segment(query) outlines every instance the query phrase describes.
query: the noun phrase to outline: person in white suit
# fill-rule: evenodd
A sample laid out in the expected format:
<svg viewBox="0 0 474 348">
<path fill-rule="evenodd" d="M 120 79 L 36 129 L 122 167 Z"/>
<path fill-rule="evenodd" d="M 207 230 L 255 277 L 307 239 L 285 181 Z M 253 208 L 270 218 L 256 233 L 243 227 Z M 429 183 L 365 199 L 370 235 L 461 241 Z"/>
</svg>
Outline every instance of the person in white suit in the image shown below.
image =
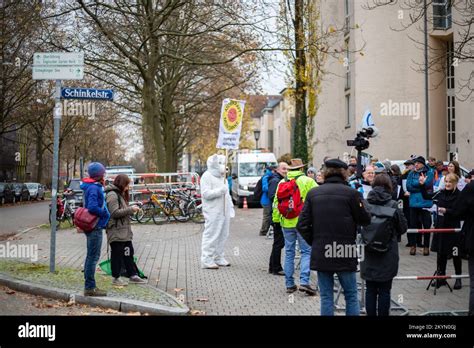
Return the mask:
<svg viewBox="0 0 474 348">
<path fill-rule="evenodd" d="M 202 240 L 201 267 L 207 269 L 218 269 L 220 267 L 230 266 L 230 264 L 224 257 L 224 249 L 225 243 L 229 234 L 230 220 L 235 214 L 227 183 L 224 179 L 226 171 L 225 160 L 225 156 L 214 154 L 207 159 L 207 169 L 202 176 L 201 181 L 201 192 L 203 213 L 205 221 L 204 230 Z"/>
</svg>

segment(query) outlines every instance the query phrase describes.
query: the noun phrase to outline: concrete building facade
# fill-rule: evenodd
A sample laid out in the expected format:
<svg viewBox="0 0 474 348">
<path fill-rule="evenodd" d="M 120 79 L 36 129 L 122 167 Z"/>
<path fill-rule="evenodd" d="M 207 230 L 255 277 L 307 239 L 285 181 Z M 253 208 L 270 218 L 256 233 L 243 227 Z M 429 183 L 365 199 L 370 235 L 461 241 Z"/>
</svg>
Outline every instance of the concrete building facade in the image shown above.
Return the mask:
<svg viewBox="0 0 474 348">
<path fill-rule="evenodd" d="M 469 168 L 474 167 L 474 155 L 472 143 L 474 136 L 474 96 L 465 98 L 466 91 L 461 89 L 461 82 L 473 73 L 474 62 L 458 62 L 453 59 L 453 43 L 458 41 L 459 31 L 455 23 L 461 14 L 451 9 L 447 1 L 442 0 L 434 1 L 428 12 L 428 56 L 430 62 L 438 57 L 437 63 L 432 66 L 428 75 L 428 123 L 425 103 L 424 40 L 423 21 L 407 29 L 400 31 L 392 30 L 409 24 L 411 14 L 399 4 L 383 6 L 370 10 L 365 7 L 367 0 L 320 0 L 320 27 L 349 28 L 330 43 L 335 47 L 344 47 L 346 60 L 329 56 L 325 57 L 323 78 L 318 96 L 318 110 L 314 121 L 313 163 L 320 163 L 325 155 L 338 156 L 355 151 L 346 145 L 346 140 L 355 138 L 365 110 L 370 109 L 375 123 L 380 131 L 380 135 L 371 140 L 371 145 L 367 152 L 380 159 L 405 159 L 412 154 L 429 155 L 446 161 L 457 157 L 462 165 Z M 440 8 L 444 10 L 440 16 Z"/>
</svg>

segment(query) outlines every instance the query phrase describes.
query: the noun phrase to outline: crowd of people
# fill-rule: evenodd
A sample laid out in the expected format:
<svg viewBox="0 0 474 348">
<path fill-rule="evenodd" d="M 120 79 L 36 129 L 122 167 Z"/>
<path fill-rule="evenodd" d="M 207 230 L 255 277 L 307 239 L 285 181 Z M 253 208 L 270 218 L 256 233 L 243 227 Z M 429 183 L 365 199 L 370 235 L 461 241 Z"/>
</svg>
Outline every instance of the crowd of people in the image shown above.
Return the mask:
<svg viewBox="0 0 474 348">
<path fill-rule="evenodd" d="M 298 289 L 313 297 L 318 291 L 310 285 L 310 270 L 316 271 L 321 300 L 321 315 L 333 315 L 333 291 L 335 274 L 344 291 L 347 315 L 359 315 L 359 307 L 356 274 L 359 262 L 361 276 L 366 282 L 366 309 L 368 315 L 390 315 L 390 294 L 393 278 L 398 274 L 399 254 L 399 244 L 402 236 L 409 228 L 413 230 L 407 234 L 409 254 L 415 257 L 419 248 L 422 256 L 428 256 L 432 251 L 437 253 L 436 275 L 444 277 L 448 260 L 452 258 L 456 275 L 462 275 L 462 258 L 468 259 L 470 280 L 469 314 L 474 316 L 474 170 L 462 177 L 458 161 L 452 160 L 447 166 L 433 158 L 413 155 L 405 162 L 403 173 L 398 165 L 375 159 L 363 166 L 361 175 L 357 176 L 357 157 L 351 157 L 348 163 L 327 157 L 319 170 L 311 166 L 304 172 L 305 164 L 299 159 L 292 159 L 290 164 L 283 162 L 276 167 L 268 167 L 262 180 L 266 181 L 261 202 L 265 210 L 260 235 L 266 235 L 269 227 L 268 216 L 271 208 L 274 239 L 270 257 L 269 273 L 285 277 L 286 292 L 290 294 Z M 414 233 L 416 229 L 461 229 L 461 233 Z M 294 282 L 296 251 L 299 247 L 300 255 L 299 288 Z M 446 279 L 438 279 L 431 284 L 438 288 L 448 285 Z M 463 287 L 461 278 L 456 278 L 453 287 L 456 291 Z M 345 252 L 341 254 L 328 249 L 339 247 Z M 285 251 L 284 267 L 280 264 L 283 247 Z"/>
<path fill-rule="evenodd" d="M 417 256 L 417 248 L 422 248 L 422 255 L 427 256 L 431 251 L 437 253 L 436 275 L 446 275 L 447 261 L 452 258 L 456 275 L 462 274 L 462 258 L 468 259 L 470 282 L 469 315 L 474 315 L 474 170 L 462 178 L 459 164 L 452 160 L 446 167 L 431 157 L 427 161 L 421 156 L 413 156 L 404 163 L 404 171 L 387 161 L 381 162 L 375 160 L 365 165 L 360 176 L 357 172 L 357 160 L 354 156 L 347 163 L 338 159 L 326 158 L 320 169 L 310 167 L 305 171 L 306 165 L 298 158 L 267 167 L 260 183 L 260 203 L 264 209 L 260 235 L 266 235 L 269 228 L 273 227 L 274 237 L 269 262 L 269 274 L 284 276 L 286 293 L 291 294 L 298 290 L 310 296 L 315 296 L 318 290 L 310 284 L 311 270 L 317 271 L 317 282 L 321 298 L 321 315 L 334 315 L 334 275 L 345 292 L 346 315 L 360 315 L 356 274 L 360 264 L 360 277 L 366 281 L 366 309 L 369 316 L 385 316 L 390 314 L 390 291 L 399 266 L 399 244 L 408 227 L 412 229 L 425 229 L 436 228 L 461 229 L 460 233 L 434 233 L 431 241 L 431 233 L 408 233 L 408 246 L 412 256 Z M 87 252 L 84 268 L 85 296 L 107 296 L 106 292 L 96 287 L 94 276 L 100 253 L 104 228 L 111 251 L 112 284 L 122 286 L 145 283 L 134 261 L 133 235 L 129 219 L 140 207 L 128 203 L 130 179 L 125 175 L 118 175 L 110 185 L 104 185 L 105 166 L 95 161 L 88 166 L 88 176 L 80 186 L 84 191 L 84 208 L 95 220 L 91 228 L 85 231 Z M 228 186 L 224 179 L 226 171 L 225 157 L 216 154 L 208 158 L 206 171 L 201 178 L 201 194 L 205 221 L 201 250 L 201 266 L 204 270 L 231 266 L 224 256 L 224 248 L 229 232 L 230 220 L 235 214 Z M 299 252 L 299 283 L 295 281 L 295 263 Z M 438 288 L 447 284 L 446 279 L 439 279 L 432 284 Z M 461 278 L 456 278 L 453 289 L 462 289 Z M 283 247 L 285 251 L 284 265 L 281 256 Z M 128 282 L 121 279 L 122 274 L 129 278 Z"/>
</svg>

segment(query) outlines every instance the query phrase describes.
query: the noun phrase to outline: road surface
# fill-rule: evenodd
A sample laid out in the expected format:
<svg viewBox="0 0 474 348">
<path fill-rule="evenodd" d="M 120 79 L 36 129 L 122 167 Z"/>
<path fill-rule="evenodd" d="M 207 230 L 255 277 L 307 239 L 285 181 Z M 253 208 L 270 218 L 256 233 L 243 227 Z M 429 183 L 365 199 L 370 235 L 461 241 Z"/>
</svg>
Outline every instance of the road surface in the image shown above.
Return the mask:
<svg viewBox="0 0 474 348">
<path fill-rule="evenodd" d="M 23 231 L 28 228 L 48 223 L 49 201 L 33 201 L 25 204 L 2 206 L 0 209 L 0 239 L 3 236 Z"/>
</svg>

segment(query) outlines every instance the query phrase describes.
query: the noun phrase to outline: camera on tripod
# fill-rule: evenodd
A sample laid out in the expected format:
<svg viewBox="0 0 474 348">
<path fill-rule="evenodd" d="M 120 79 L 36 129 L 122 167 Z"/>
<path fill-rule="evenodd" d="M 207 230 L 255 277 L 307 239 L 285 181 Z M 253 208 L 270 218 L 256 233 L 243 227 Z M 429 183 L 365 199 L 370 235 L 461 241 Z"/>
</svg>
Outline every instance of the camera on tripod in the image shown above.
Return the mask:
<svg viewBox="0 0 474 348">
<path fill-rule="evenodd" d="M 372 137 L 375 137 L 378 133 L 376 128 L 374 127 L 367 127 L 369 128 L 364 128 L 358 132 L 354 140 L 347 140 L 347 146 L 353 146 L 359 151 L 365 150 L 365 149 L 369 148 L 370 143 L 369 143 L 368 139 Z"/>
</svg>

